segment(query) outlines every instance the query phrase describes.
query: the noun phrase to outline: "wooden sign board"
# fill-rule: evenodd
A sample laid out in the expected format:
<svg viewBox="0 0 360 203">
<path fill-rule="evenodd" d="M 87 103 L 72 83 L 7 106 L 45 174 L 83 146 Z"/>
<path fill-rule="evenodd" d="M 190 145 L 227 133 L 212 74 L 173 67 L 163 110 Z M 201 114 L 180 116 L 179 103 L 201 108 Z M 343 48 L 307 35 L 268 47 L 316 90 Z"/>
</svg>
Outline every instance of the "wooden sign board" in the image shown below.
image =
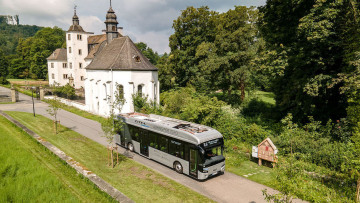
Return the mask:
<svg viewBox="0 0 360 203">
<path fill-rule="evenodd" d="M 261 160 L 266 160 L 272 162 L 277 162 L 276 157 L 277 149 L 275 145 L 274 145 L 270 139 L 271 138 L 266 138 L 265 140 L 261 142 L 258 146 L 258 151 L 259 165 L 262 165 Z"/>
</svg>

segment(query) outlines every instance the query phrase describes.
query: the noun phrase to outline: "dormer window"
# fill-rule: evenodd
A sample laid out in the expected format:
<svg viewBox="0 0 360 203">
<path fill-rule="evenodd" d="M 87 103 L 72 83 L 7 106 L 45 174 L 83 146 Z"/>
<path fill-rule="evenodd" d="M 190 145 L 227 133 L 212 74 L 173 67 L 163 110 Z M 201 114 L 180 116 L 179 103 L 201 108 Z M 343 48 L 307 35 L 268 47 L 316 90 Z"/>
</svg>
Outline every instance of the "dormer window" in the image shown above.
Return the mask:
<svg viewBox="0 0 360 203">
<path fill-rule="evenodd" d="M 135 56 L 133 57 L 135 61 L 136 62 L 138 63 L 142 61 L 141 60 L 140 56 Z"/>
</svg>

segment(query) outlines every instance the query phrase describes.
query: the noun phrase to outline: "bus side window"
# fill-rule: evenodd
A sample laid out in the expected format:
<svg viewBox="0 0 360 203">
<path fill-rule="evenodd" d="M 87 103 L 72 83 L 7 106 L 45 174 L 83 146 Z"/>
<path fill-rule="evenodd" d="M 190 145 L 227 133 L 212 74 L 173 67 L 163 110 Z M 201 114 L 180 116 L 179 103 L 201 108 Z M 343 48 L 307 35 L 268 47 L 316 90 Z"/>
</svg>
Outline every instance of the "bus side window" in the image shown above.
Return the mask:
<svg viewBox="0 0 360 203">
<path fill-rule="evenodd" d="M 184 146 L 182 142 L 177 140 L 170 139 L 169 146 L 169 153 L 174 156 L 181 158 L 185 157 L 184 156 L 184 150 L 183 146 Z"/>
<path fill-rule="evenodd" d="M 150 147 L 156 148 L 156 149 L 158 148 L 157 135 L 156 133 L 149 131 L 149 139 Z"/>
<path fill-rule="evenodd" d="M 159 137 L 158 141 L 159 140 L 158 144 L 159 142 L 159 149 L 162 151 L 167 153 L 168 151 L 168 140 L 167 138 L 163 136 L 159 136 Z"/>
<path fill-rule="evenodd" d="M 129 124 L 130 132 L 130 133 L 132 140 L 137 141 L 139 141 L 139 129 L 137 127 L 133 126 L 130 126 Z"/>
<path fill-rule="evenodd" d="M 184 144 L 184 159 L 187 161 L 189 161 L 189 152 L 190 148 L 189 150 L 189 144 L 185 143 Z"/>
</svg>

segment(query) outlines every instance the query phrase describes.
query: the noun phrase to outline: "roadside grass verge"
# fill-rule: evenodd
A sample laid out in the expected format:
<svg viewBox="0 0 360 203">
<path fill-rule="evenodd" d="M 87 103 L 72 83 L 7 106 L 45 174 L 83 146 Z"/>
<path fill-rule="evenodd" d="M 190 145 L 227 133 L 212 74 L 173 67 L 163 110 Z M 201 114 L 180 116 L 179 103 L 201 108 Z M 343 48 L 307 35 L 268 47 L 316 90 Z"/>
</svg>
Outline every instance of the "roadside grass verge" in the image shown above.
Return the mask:
<svg viewBox="0 0 360 203">
<path fill-rule="evenodd" d="M 34 119 L 30 113 L 14 112 L 5 112 L 60 149 L 90 170 L 95 173 L 130 198 L 136 202 L 212 202 L 211 200 L 180 184 L 138 163 L 121 155 L 119 159 L 120 163 L 113 168 L 107 166 L 107 152 L 105 147 L 69 129 L 62 126 L 59 129 L 59 134 L 54 135 L 52 127 L 52 121 L 42 116 L 38 116 Z"/>
<path fill-rule="evenodd" d="M 0 202 L 93 202 L 115 202 L 112 198 L 105 193 L 101 191 L 93 184 L 49 151 L 26 133 L 2 116 L 0 116 L 0 186 Z"/>
</svg>

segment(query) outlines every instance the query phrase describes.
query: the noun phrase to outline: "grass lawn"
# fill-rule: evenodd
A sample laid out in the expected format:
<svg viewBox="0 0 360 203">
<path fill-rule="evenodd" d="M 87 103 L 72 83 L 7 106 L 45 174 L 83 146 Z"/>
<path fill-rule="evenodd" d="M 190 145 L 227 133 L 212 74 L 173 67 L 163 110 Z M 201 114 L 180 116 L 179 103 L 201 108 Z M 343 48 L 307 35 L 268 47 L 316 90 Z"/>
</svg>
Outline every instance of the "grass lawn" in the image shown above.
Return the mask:
<svg viewBox="0 0 360 203">
<path fill-rule="evenodd" d="M 274 93 L 270 92 L 259 91 L 255 91 L 253 94 L 257 96 L 260 100 L 270 104 L 275 105 L 275 97 Z"/>
<path fill-rule="evenodd" d="M 235 174 L 246 178 L 259 183 L 273 188 L 275 187 L 274 183 L 275 179 L 275 174 L 273 169 L 267 166 L 259 166 L 256 162 L 249 160 L 249 159 L 243 152 L 237 151 L 238 152 L 232 151 L 228 151 L 223 154 L 226 158 L 226 170 Z M 231 146 L 226 146 L 229 147 L 233 147 Z M 263 161 L 264 165 L 265 161 Z"/>
<path fill-rule="evenodd" d="M 31 113 L 13 112 L 6 112 L 11 116 L 19 121 L 42 137 L 62 150 L 67 154 L 101 177 L 127 196 L 136 202 L 211 202 L 211 200 L 180 184 L 163 176 L 144 166 L 130 159 L 120 156 L 120 164 L 113 168 L 106 166 L 107 158 L 107 152 L 105 147 L 69 129 L 61 126 L 59 135 L 54 135 L 52 127 L 52 121 L 42 116 L 37 116 L 34 120 Z"/>
<path fill-rule="evenodd" d="M 0 197 L 0 202 L 109 202 L 114 200 L 105 193 L 96 188 L 96 186 L 80 175 L 73 169 L 68 166 L 64 162 L 54 155 L 30 136 L 0 115 Z"/>
</svg>

